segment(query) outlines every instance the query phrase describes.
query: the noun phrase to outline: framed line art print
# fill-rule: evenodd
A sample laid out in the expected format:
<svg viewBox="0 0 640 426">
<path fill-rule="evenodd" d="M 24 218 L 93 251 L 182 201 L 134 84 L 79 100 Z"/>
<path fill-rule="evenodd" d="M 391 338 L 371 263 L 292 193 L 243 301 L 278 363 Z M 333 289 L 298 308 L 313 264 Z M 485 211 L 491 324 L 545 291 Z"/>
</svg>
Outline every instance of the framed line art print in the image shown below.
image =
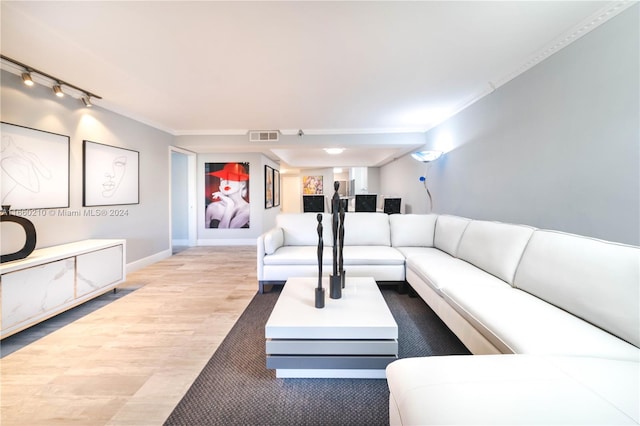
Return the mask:
<svg viewBox="0 0 640 426">
<path fill-rule="evenodd" d="M 69 136 L 62 135 L 3 122 L 0 126 L 2 138 L 0 161 L 1 178 L 0 182 L 2 205 L 10 205 L 12 209 L 65 208 L 69 207 L 69 167 L 70 140 Z"/>
<path fill-rule="evenodd" d="M 265 208 L 268 209 L 274 207 L 274 169 L 269 166 L 265 165 Z"/>
<path fill-rule="evenodd" d="M 139 204 L 139 152 L 84 140 L 83 145 L 83 206 L 87 207 L 96 206 Z"/>
</svg>

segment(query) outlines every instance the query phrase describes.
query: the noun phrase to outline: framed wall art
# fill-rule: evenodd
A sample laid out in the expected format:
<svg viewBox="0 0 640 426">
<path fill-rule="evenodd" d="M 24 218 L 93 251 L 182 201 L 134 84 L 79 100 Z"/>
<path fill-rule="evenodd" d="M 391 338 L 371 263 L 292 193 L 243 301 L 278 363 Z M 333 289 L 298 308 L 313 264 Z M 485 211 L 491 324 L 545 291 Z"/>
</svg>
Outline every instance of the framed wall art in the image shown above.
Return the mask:
<svg viewBox="0 0 640 426">
<path fill-rule="evenodd" d="M 318 194 L 319 195 L 323 194 L 323 178 L 322 174 L 317 176 L 303 176 L 303 182 L 302 180 L 303 188 L 303 195 L 314 195 Z"/>
<path fill-rule="evenodd" d="M 274 170 L 273 187 L 273 199 L 274 199 L 273 203 L 274 207 L 276 207 L 280 205 L 280 174 L 279 170 Z"/>
<path fill-rule="evenodd" d="M 266 209 L 274 207 L 274 169 L 269 166 L 265 165 L 265 207 Z"/>
<path fill-rule="evenodd" d="M 139 204 L 139 152 L 132 150 L 120 148 L 84 140 L 83 145 L 83 206 L 95 206 Z"/>
<path fill-rule="evenodd" d="M 10 205 L 12 209 L 61 208 L 69 207 L 69 163 L 70 137 L 3 122 L 2 121 L 0 131 L 2 138 L 0 161 L 1 178 L 0 183 L 1 189 L 2 205 Z"/>
<path fill-rule="evenodd" d="M 249 163 L 204 163 L 205 211 L 205 228 L 250 228 L 250 170 Z"/>
</svg>

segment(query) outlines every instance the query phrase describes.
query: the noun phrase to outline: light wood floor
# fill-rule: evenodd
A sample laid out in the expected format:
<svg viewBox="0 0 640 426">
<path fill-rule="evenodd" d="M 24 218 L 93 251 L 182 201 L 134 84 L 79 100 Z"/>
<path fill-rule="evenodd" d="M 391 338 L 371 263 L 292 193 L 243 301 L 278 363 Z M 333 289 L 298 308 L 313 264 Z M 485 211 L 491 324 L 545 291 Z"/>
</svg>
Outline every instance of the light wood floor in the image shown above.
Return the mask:
<svg viewBox="0 0 640 426">
<path fill-rule="evenodd" d="M 129 275 L 123 286 L 141 286 L 141 288 L 13 353 L 0 360 L 1 380 L 1 426 L 48 425 L 161 425 L 170 414 L 257 291 L 255 247 L 194 247 Z"/>
</svg>

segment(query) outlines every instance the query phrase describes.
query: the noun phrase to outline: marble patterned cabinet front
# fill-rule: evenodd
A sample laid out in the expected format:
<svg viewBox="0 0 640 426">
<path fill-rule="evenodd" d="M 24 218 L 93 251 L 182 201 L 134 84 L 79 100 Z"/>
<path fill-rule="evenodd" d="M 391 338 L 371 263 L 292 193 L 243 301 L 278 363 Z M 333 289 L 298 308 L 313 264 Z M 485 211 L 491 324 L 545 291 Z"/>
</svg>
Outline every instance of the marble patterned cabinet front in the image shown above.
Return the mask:
<svg viewBox="0 0 640 426">
<path fill-rule="evenodd" d="M 0 282 L 1 313 L 0 338 L 4 338 L 113 289 L 118 284 L 125 280 L 125 240 L 86 240 L 68 244 L 36 250 L 25 259 L 5 263 L 0 266 L 1 277 Z"/>
</svg>

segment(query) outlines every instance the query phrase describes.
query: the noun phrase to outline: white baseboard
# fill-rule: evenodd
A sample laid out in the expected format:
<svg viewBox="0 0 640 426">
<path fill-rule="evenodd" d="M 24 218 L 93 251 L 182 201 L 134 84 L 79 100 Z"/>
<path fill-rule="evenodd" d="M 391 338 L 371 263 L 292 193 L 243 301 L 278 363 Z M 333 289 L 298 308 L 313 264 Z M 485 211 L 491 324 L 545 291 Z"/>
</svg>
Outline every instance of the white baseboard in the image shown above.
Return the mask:
<svg viewBox="0 0 640 426">
<path fill-rule="evenodd" d="M 172 245 L 175 246 L 189 246 L 189 240 L 187 239 L 173 239 L 172 241 Z"/>
<path fill-rule="evenodd" d="M 126 267 L 126 272 L 131 273 L 150 265 L 166 258 L 171 257 L 172 253 L 171 249 L 169 249 L 159 252 L 153 255 L 127 264 Z"/>
<path fill-rule="evenodd" d="M 171 248 L 139 260 L 126 264 L 126 272 L 131 273 L 171 256 L 172 254 Z M 249 239 L 227 239 L 205 240 L 197 240 L 197 246 L 252 246 L 256 245 L 256 238 L 251 238 Z M 177 246 L 183 245 L 188 246 L 188 240 L 173 240 L 172 243 Z"/>
<path fill-rule="evenodd" d="M 201 239 L 197 240 L 197 245 L 200 246 L 247 246 L 256 245 L 257 238 L 251 238 L 247 239 Z"/>
</svg>

